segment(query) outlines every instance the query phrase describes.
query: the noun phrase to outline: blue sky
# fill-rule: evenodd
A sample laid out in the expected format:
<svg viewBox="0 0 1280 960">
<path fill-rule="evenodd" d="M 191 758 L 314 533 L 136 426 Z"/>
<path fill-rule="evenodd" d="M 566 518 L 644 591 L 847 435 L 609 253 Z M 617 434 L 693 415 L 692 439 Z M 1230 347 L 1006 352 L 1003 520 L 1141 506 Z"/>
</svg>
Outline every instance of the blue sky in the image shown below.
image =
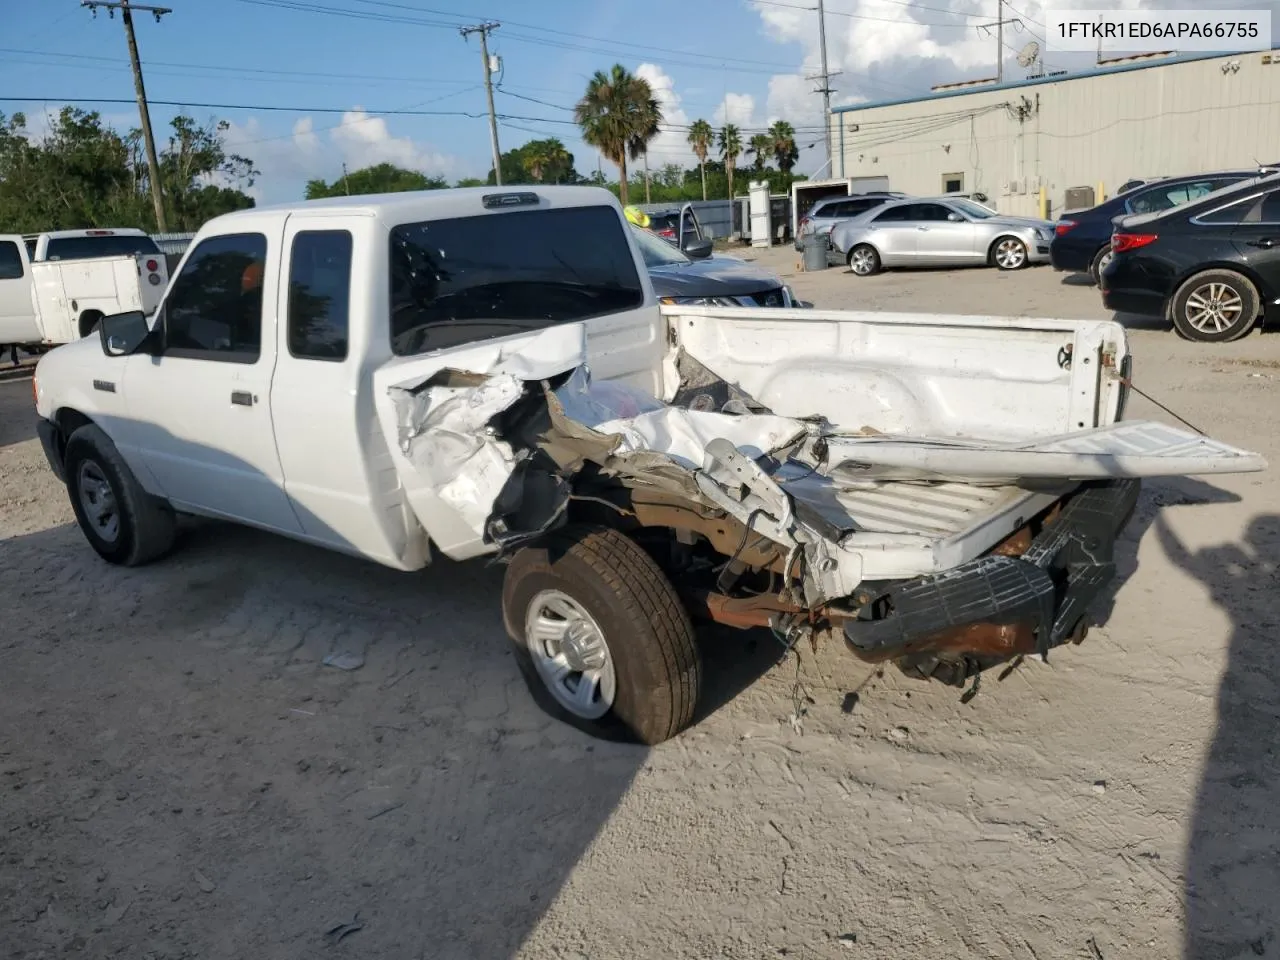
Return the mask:
<svg viewBox="0 0 1280 960">
<path fill-rule="evenodd" d="M 491 52 L 503 59 L 496 97 L 503 150 L 539 136 L 561 136 L 584 173 L 596 168 L 598 156 L 578 139 L 569 111 L 592 73 L 618 62 L 650 79 L 662 101 L 669 127 L 652 146 L 650 165 L 691 162 L 683 127 L 700 116 L 719 126 L 727 115 L 749 135 L 782 116 L 800 129 L 801 171 L 812 172 L 823 163 L 820 99 L 805 76 L 817 70 L 817 19 L 812 0 L 524 0 L 164 0 L 173 11 L 158 24 L 149 16 L 134 16 L 149 96 L 154 101 L 243 105 L 245 109 L 188 108 L 198 120 L 227 119 L 230 146 L 253 159 L 263 174 L 253 193 L 266 202 L 297 199 L 306 180 L 386 160 L 453 179 L 486 175 L 490 155 L 478 38 L 462 39 L 457 27 L 487 19 L 503 23 L 492 35 Z M 924 93 L 932 83 L 994 76 L 996 45 L 976 27 L 995 16 L 997 0 L 827 0 L 827 43 L 839 104 Z M 45 111 L 85 98 L 119 98 L 129 103 L 90 105 L 121 130 L 138 123 L 123 27 L 101 10 L 96 18 L 76 0 L 0 0 L 0 94 L 30 100 L 0 103 L 0 112 L 24 111 L 37 134 Z M 1014 52 L 1044 28 L 1040 4 L 1018 0 L 1004 8 L 1022 23 L 1006 30 L 1006 78 L 1020 77 Z M 159 139 L 177 108 L 155 104 L 151 115 Z M 433 116 L 371 115 L 382 110 L 441 111 Z M 1217 0 L 1177 1 L 1178 6 L 1222 5 Z M 1113 6 L 1157 6 L 1121 0 Z"/>
</svg>

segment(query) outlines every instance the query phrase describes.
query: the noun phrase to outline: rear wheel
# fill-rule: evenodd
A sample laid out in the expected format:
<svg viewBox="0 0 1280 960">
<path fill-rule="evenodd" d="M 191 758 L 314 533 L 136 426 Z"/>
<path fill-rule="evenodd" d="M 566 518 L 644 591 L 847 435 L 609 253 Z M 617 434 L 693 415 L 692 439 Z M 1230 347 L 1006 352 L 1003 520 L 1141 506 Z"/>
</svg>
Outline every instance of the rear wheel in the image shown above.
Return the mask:
<svg viewBox="0 0 1280 960">
<path fill-rule="evenodd" d="M 1021 240 L 1015 237 L 1005 236 L 997 239 L 992 247 L 991 255 L 993 263 L 1001 270 L 1016 270 L 1026 266 L 1028 258 L 1027 247 Z"/>
<path fill-rule="evenodd" d="M 631 740 L 653 745 L 674 737 L 692 722 L 700 685 L 701 665 L 692 624 L 670 581 L 639 544 L 606 527 L 574 526 L 554 533 L 538 546 L 522 549 L 508 565 L 503 592 L 504 620 L 523 676 L 536 702 L 551 715 L 599 738 Z"/>
<path fill-rule="evenodd" d="M 854 274 L 860 276 L 869 276 L 879 272 L 881 263 L 877 250 L 868 244 L 859 244 L 852 248 L 848 256 L 848 265 Z"/>
<path fill-rule="evenodd" d="M 1229 270 L 1208 270 L 1191 277 L 1179 288 L 1172 301 L 1172 321 L 1178 333 L 1186 339 L 1201 342 L 1228 342 L 1241 338 L 1252 329 L 1260 310 L 1260 297 L 1254 285 L 1244 276 Z"/>
<path fill-rule="evenodd" d="M 1111 244 L 1107 243 L 1095 255 L 1091 263 L 1089 271 L 1095 285 L 1100 287 L 1101 283 L 1101 273 L 1112 258 Z"/>
</svg>

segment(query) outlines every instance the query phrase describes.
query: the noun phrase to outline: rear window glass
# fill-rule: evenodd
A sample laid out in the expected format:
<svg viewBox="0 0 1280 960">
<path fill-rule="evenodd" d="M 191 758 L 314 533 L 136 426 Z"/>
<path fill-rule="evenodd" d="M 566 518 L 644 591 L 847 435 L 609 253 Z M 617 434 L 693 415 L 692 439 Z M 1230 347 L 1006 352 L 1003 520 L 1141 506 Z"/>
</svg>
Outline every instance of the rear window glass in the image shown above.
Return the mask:
<svg viewBox="0 0 1280 960">
<path fill-rule="evenodd" d="M 151 237 L 143 236 L 116 235 L 118 236 L 53 238 L 48 243 L 46 256 L 49 261 L 146 254 L 159 254 L 159 249 Z"/>
<path fill-rule="evenodd" d="M 395 227 L 390 235 L 391 347 L 398 356 L 429 352 L 475 341 L 508 336 L 642 306 L 645 295 L 623 223 L 611 206 L 593 206 L 493 214 L 408 224 Z"/>
</svg>

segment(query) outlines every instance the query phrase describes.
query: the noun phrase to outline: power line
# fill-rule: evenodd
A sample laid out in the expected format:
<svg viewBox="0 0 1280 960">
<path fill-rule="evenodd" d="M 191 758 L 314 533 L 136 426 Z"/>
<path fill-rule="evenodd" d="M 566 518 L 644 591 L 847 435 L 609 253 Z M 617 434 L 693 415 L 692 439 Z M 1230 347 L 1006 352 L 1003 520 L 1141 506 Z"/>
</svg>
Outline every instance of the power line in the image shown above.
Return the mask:
<svg viewBox="0 0 1280 960">
<path fill-rule="evenodd" d="M 883 17 L 839 11 L 827 11 L 828 15 L 845 17 L 849 19 L 900 24 L 904 22 L 901 18 Z M 769 6 L 809 11 L 817 10 L 815 6 L 784 2 L 780 0 L 750 0 L 754 3 Z M 942 28 L 965 29 L 966 25 L 962 23 L 938 23 L 919 21 L 904 21 L 910 24 Z M 940 8 L 925 8 L 920 9 L 928 9 L 964 18 L 973 18 L 977 15 L 956 13 Z M 917 4 L 902 2 L 902 6 L 915 7 Z"/>
<path fill-rule="evenodd" d="M 129 0 L 110 2 L 106 0 L 82 0 L 81 6 L 89 8 L 96 19 L 98 7 L 106 8 L 113 19 L 116 8 L 120 10 L 125 30 L 132 68 L 136 95 L 145 142 L 149 173 L 150 187 L 159 233 L 167 232 L 159 164 L 153 135 L 134 30 L 132 15 L 133 10 L 151 13 L 158 24 L 163 16 L 172 12 L 169 8 L 142 5 L 130 6 Z"/>
</svg>

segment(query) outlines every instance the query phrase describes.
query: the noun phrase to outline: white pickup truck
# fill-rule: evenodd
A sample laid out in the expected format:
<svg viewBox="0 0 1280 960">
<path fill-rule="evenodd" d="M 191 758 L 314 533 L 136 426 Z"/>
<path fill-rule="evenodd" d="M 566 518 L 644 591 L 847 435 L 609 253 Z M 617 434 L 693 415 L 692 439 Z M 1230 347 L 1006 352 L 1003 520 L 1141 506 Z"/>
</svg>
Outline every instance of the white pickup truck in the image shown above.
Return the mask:
<svg viewBox="0 0 1280 960">
<path fill-rule="evenodd" d="M 38 351 L 87 336 L 104 315 L 140 310 L 149 314 L 157 307 L 168 279 L 167 261 L 155 243 L 143 230 L 129 228 L 55 231 L 31 236 L 0 235 L 0 344 L 14 344 Z"/>
<path fill-rule="evenodd" d="M 1156 423 L 1121 420 L 1129 358 L 1124 329 L 1111 322 L 659 305 L 617 201 L 597 187 L 453 190 L 343 198 L 237 212 L 209 221 L 193 241 L 154 319 L 139 312 L 104 318 L 97 336 L 52 351 L 38 363 L 34 385 L 40 437 L 91 547 L 112 564 L 142 565 L 171 549 L 177 514 L 223 518 L 414 572 L 438 554 L 457 560 L 493 555 L 507 563 L 502 601 L 506 628 L 534 697 L 564 720 L 600 734 L 660 743 L 692 722 L 702 676 L 693 620 L 771 629 L 788 644 L 840 635 L 854 656 L 959 685 L 991 665 L 1082 638 L 1087 606 L 1115 575 L 1111 551 L 1145 476 L 1257 471 L 1261 456 Z"/>
</svg>

